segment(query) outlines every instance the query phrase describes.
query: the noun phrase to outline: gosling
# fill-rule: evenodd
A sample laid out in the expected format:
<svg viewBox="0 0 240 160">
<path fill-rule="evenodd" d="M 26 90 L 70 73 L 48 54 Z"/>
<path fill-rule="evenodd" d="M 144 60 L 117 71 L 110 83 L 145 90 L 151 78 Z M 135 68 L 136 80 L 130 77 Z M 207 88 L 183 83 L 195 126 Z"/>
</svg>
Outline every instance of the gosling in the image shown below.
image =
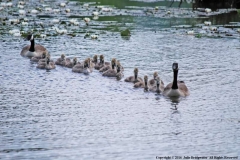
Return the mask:
<svg viewBox="0 0 240 160">
<path fill-rule="evenodd" d="M 41 56 L 36 56 L 31 58 L 30 61 L 35 62 L 37 62 L 42 59 L 45 61 L 46 56 L 51 56 L 46 52 L 48 51 L 44 51 Z"/>
<path fill-rule="evenodd" d="M 66 62 L 65 66 L 68 68 L 72 68 L 78 63 L 77 60 L 76 56 L 73 60 L 73 62 L 70 62 L 72 61 L 68 58 L 67 57 Z"/>
<path fill-rule="evenodd" d="M 117 59 L 113 58 L 111 63 L 112 67 L 113 68 L 110 68 L 104 72 L 103 73 L 102 75 L 104 76 L 111 77 L 116 77 L 117 71 L 115 68 L 116 64 L 116 60 Z M 110 67 L 109 65 L 108 67 Z"/>
<path fill-rule="evenodd" d="M 110 63 L 108 62 L 104 62 L 104 56 L 102 55 L 100 55 L 100 62 L 96 63 L 95 67 L 93 67 L 97 70 L 99 70 L 105 66 L 110 65 Z"/>
<path fill-rule="evenodd" d="M 148 82 L 148 76 L 145 75 L 144 78 L 144 83 L 143 81 L 135 83 L 134 86 L 134 88 L 144 88 L 145 91 L 148 91 L 149 87 L 147 86 L 149 85 Z"/>
<path fill-rule="evenodd" d="M 98 71 L 100 72 L 104 72 L 110 69 L 114 68 L 114 67 L 116 63 L 116 59 L 114 58 L 113 58 L 110 65 L 105 65 Z"/>
<path fill-rule="evenodd" d="M 66 59 L 64 54 L 62 54 L 60 58 L 57 59 L 55 63 L 56 65 L 65 66 L 66 64 Z"/>
<path fill-rule="evenodd" d="M 143 81 L 142 80 L 142 78 L 138 77 L 138 68 L 135 68 L 134 71 L 134 76 L 127 77 L 124 81 L 127 82 L 131 82 L 135 83 Z"/>
<path fill-rule="evenodd" d="M 159 93 L 159 94 L 163 92 L 164 91 L 164 87 L 161 82 L 161 80 L 158 76 L 156 79 L 156 86 L 154 86 L 149 89 L 150 91 Z"/>
</svg>

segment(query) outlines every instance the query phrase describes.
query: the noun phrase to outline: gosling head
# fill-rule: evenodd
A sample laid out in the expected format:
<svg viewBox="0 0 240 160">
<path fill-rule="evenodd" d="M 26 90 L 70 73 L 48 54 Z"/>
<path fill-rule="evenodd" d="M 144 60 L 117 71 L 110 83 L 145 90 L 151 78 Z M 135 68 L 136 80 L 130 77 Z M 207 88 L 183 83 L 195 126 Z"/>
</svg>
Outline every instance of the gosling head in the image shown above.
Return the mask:
<svg viewBox="0 0 240 160">
<path fill-rule="evenodd" d="M 47 52 L 45 50 L 42 54 L 42 59 L 46 58 L 47 54 Z"/>
<path fill-rule="evenodd" d="M 98 57 L 99 56 L 95 55 L 93 57 L 93 62 L 97 63 L 98 59 Z"/>
<path fill-rule="evenodd" d="M 61 59 L 64 60 L 65 59 L 65 55 L 63 54 L 61 54 Z"/>
<path fill-rule="evenodd" d="M 102 55 L 100 55 L 100 63 L 104 63 L 104 56 Z"/>
<path fill-rule="evenodd" d="M 158 73 L 156 72 L 154 72 L 153 77 L 155 80 L 158 76 Z"/>
<path fill-rule="evenodd" d="M 138 68 L 135 68 L 134 71 L 134 73 L 138 73 Z"/>
<path fill-rule="evenodd" d="M 118 74 L 121 70 L 121 66 L 120 61 L 117 61 L 117 72 Z"/>
<path fill-rule="evenodd" d="M 77 60 L 76 56 L 73 60 L 73 65 L 75 66 L 77 64 Z"/>
<path fill-rule="evenodd" d="M 148 76 L 145 75 L 144 77 L 144 81 L 147 82 L 148 80 Z"/>
<path fill-rule="evenodd" d="M 48 56 L 46 56 L 46 64 L 48 65 L 50 61 L 50 57 Z"/>
<path fill-rule="evenodd" d="M 85 68 L 89 67 L 89 63 L 87 62 L 90 60 L 86 59 L 84 62 L 84 68 Z"/>
<path fill-rule="evenodd" d="M 135 81 L 137 79 L 138 73 L 138 68 L 135 68 L 134 71 Z"/>
<path fill-rule="evenodd" d="M 90 66 L 91 60 L 91 58 L 87 58 L 87 60 Z"/>
<path fill-rule="evenodd" d="M 112 67 L 113 70 L 116 64 L 116 59 L 114 57 L 111 61 Z"/>
</svg>

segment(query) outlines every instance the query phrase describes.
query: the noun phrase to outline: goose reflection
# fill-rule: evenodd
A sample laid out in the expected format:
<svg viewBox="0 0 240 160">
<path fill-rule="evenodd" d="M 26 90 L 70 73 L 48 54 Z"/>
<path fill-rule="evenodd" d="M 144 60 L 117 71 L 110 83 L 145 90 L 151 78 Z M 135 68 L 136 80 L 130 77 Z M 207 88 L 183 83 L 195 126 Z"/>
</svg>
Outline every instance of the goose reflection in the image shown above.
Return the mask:
<svg viewBox="0 0 240 160">
<path fill-rule="evenodd" d="M 169 97 L 169 101 L 171 102 L 171 108 L 170 109 L 172 110 L 172 114 L 180 114 L 179 109 L 178 111 L 178 106 L 180 102 L 180 97 Z"/>
</svg>

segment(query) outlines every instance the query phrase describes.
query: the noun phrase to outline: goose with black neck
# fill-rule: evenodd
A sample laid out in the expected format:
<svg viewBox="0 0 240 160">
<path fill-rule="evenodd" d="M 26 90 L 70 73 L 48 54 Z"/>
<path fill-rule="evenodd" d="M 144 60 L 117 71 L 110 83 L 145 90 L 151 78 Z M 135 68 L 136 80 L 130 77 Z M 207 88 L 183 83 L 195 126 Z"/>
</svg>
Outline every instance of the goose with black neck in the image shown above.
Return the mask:
<svg viewBox="0 0 240 160">
<path fill-rule="evenodd" d="M 20 55 L 24 57 L 41 57 L 43 53 L 43 52 L 47 52 L 46 48 L 41 45 L 37 44 L 35 44 L 35 42 L 33 34 L 29 34 L 26 39 L 27 40 L 29 40 L 31 44 L 24 47 L 21 52 Z"/>
<path fill-rule="evenodd" d="M 164 89 L 163 93 L 164 93 L 165 96 L 172 97 L 184 97 L 189 95 L 190 94 L 188 89 L 184 82 L 183 81 L 179 81 L 177 80 L 178 78 L 178 72 L 179 68 L 178 67 L 178 63 L 173 63 L 172 67 L 173 71 L 173 82 L 168 84 Z"/>
</svg>

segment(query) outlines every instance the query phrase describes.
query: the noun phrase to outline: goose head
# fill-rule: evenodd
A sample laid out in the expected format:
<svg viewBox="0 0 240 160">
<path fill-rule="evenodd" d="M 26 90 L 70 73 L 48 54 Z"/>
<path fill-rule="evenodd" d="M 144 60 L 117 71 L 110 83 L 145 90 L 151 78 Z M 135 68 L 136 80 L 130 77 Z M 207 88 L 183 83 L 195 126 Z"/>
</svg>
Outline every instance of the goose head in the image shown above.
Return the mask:
<svg viewBox="0 0 240 160">
<path fill-rule="evenodd" d="M 111 62 L 112 66 L 112 68 L 113 70 L 116 65 L 116 59 L 114 57 Z"/>
<path fill-rule="evenodd" d="M 77 59 L 76 56 L 73 60 L 73 65 L 74 67 L 77 63 Z"/>
<path fill-rule="evenodd" d="M 155 80 L 158 76 L 158 73 L 156 72 L 154 72 L 153 77 Z"/>
<path fill-rule="evenodd" d="M 178 63 L 173 63 L 172 67 L 173 71 L 178 70 Z"/>
<path fill-rule="evenodd" d="M 84 62 L 84 68 L 88 68 L 89 66 L 89 62 L 88 64 L 89 60 L 87 58 Z"/>
<path fill-rule="evenodd" d="M 46 64 L 48 65 L 50 61 L 50 57 L 48 56 L 46 56 Z"/>
<path fill-rule="evenodd" d="M 62 61 L 65 60 L 65 54 L 61 54 L 61 59 Z"/>
<path fill-rule="evenodd" d="M 47 52 L 45 50 L 42 54 L 42 59 L 46 58 L 47 54 Z"/>
<path fill-rule="evenodd" d="M 144 87 L 145 85 L 144 90 L 147 91 L 148 91 L 148 85 L 147 84 L 148 80 L 148 76 L 145 75 L 144 78 L 144 85 L 145 83 Z"/>
<path fill-rule="evenodd" d="M 100 63 L 102 63 L 103 65 L 104 61 L 104 56 L 102 55 L 100 55 Z"/>
<path fill-rule="evenodd" d="M 91 58 L 87 58 L 89 68 L 91 65 Z"/>
<path fill-rule="evenodd" d="M 30 41 L 34 40 L 33 34 L 29 34 L 26 39 L 26 40 Z"/>
<path fill-rule="evenodd" d="M 96 63 L 97 63 L 98 59 L 98 57 L 99 56 L 95 55 L 93 57 L 93 62 Z"/>
<path fill-rule="evenodd" d="M 135 80 L 137 80 L 138 72 L 138 68 L 135 68 L 134 71 L 134 76 Z"/>
</svg>

